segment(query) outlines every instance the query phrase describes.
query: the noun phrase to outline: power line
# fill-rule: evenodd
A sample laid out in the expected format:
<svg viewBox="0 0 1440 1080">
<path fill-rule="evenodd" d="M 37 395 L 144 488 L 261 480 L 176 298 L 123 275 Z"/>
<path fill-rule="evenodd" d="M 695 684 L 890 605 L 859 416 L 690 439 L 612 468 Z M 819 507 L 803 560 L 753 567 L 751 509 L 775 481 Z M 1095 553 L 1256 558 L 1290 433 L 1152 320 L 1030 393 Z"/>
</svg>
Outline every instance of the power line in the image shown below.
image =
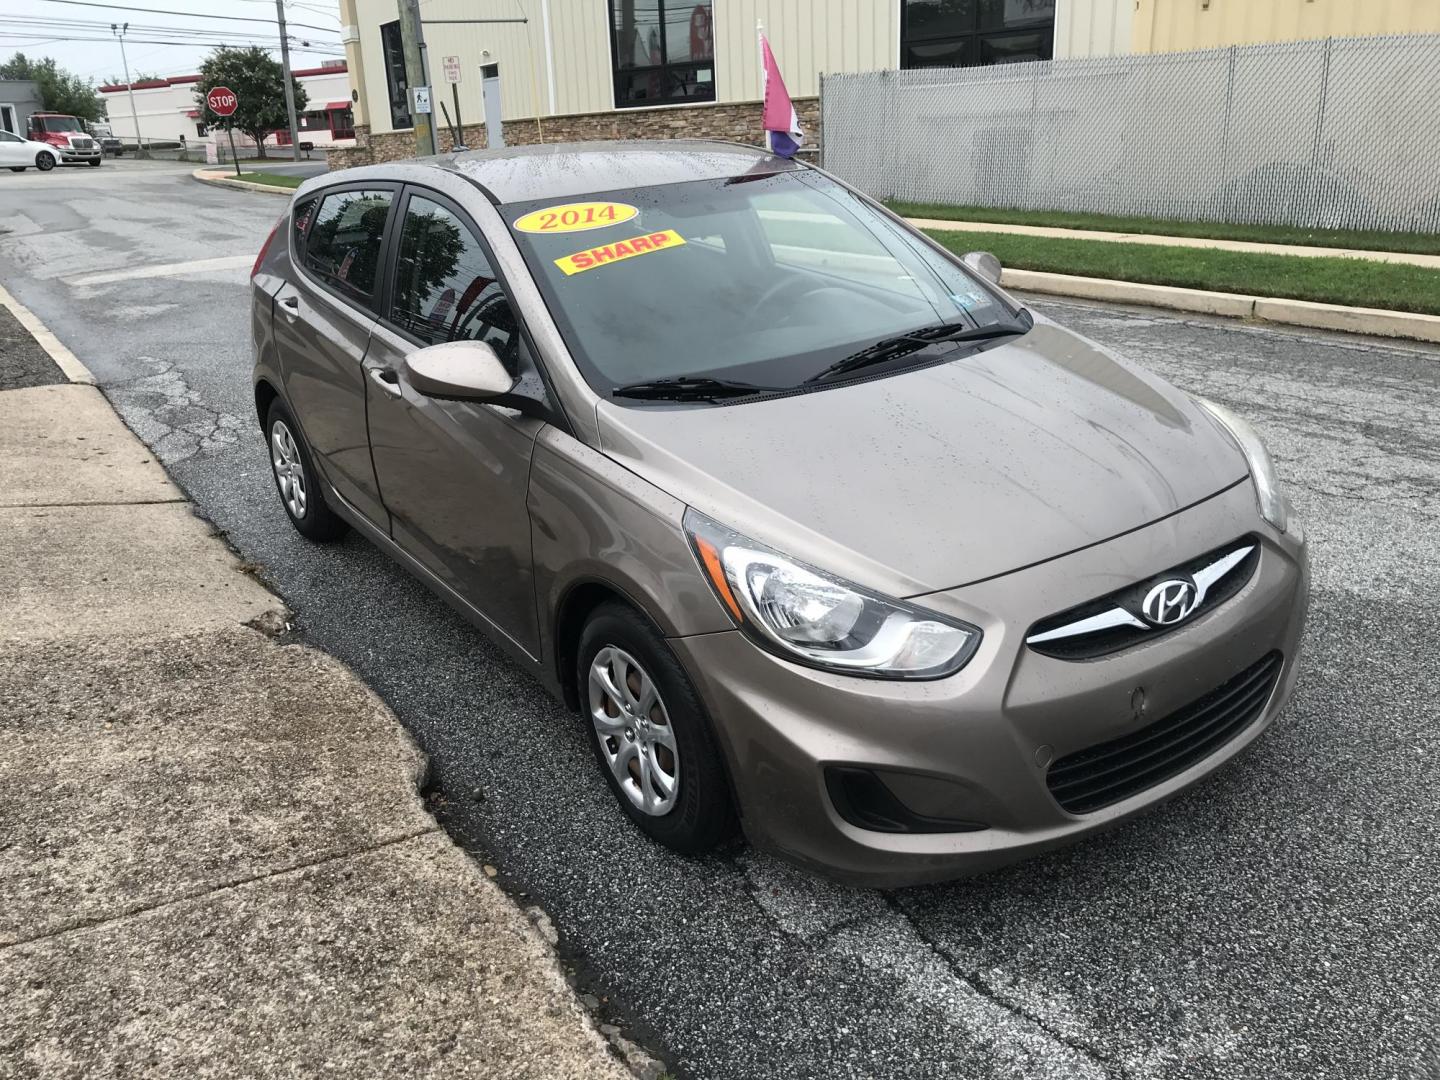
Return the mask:
<svg viewBox="0 0 1440 1080">
<path fill-rule="evenodd" d="M 87 33 L 98 33 L 110 29 L 111 23 L 92 20 L 48 19 L 18 16 L 9 20 L 18 28 L 30 34 L 56 32 Z M 129 30 L 139 33 L 157 33 L 204 39 L 261 39 L 279 41 L 277 36 L 248 32 L 149 24 L 128 23 Z M 319 44 L 338 47 L 340 43 L 326 41 Z M 291 36 L 291 40 L 306 44 L 310 41 Z"/>
<path fill-rule="evenodd" d="M 242 41 L 217 41 L 209 39 L 173 40 L 126 37 L 136 43 L 192 47 L 210 45 L 217 48 L 231 48 L 241 45 L 254 45 L 268 51 L 277 51 L 281 46 L 252 40 Z M 344 57 L 344 52 L 333 47 L 321 48 L 298 45 L 292 46 L 295 51 L 334 57 Z M 49 38 L 47 43 L 56 42 L 111 42 L 113 38 L 95 37 L 60 36 Z M 33 37 L 32 35 L 0 31 L 0 38 L 9 39 Z M 25 43 L 12 41 L 7 44 L 21 45 Z"/>
<path fill-rule="evenodd" d="M 260 22 L 278 25 L 278 20 L 272 19 L 221 15 L 199 14 L 169 9 L 158 9 L 94 2 L 90 0 L 43 0 L 45 2 L 105 9 L 126 12 L 139 12 L 155 14 L 165 14 L 200 19 L 213 19 L 231 21 Z M 319 27 L 311 24 L 293 23 L 291 25 L 332 33 L 336 32 L 334 27 Z"/>
</svg>

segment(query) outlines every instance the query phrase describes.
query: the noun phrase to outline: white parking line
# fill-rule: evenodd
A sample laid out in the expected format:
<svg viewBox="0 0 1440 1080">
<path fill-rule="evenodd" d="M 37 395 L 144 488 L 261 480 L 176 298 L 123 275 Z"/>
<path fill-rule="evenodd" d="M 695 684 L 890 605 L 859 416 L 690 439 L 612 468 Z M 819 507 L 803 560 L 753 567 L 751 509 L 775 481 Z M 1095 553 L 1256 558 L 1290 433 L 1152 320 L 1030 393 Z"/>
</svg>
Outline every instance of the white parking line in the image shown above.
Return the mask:
<svg viewBox="0 0 1440 1080">
<path fill-rule="evenodd" d="M 64 279 L 67 284 L 73 287 L 90 286 L 122 281 L 146 278 L 176 276 L 245 267 L 253 264 L 254 255 L 237 255 L 177 263 L 142 266 L 85 275 Z"/>
<path fill-rule="evenodd" d="M 0 285 L 0 306 L 7 308 L 30 333 L 72 383 L 97 384 L 94 376 L 88 369 L 43 323 L 36 315 L 18 301 Z"/>
</svg>

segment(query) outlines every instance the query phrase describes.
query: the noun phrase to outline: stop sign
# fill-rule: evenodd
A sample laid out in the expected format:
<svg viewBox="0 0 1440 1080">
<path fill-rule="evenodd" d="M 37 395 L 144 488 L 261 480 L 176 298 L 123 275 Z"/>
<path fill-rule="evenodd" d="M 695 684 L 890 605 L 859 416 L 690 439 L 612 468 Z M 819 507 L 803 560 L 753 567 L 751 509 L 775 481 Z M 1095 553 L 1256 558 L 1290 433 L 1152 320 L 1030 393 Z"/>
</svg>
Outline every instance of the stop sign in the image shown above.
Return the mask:
<svg viewBox="0 0 1440 1080">
<path fill-rule="evenodd" d="M 222 117 L 228 117 L 236 111 L 238 104 L 238 99 L 235 93 L 225 86 L 218 86 L 211 89 L 207 95 L 206 104 L 211 111 Z"/>
</svg>

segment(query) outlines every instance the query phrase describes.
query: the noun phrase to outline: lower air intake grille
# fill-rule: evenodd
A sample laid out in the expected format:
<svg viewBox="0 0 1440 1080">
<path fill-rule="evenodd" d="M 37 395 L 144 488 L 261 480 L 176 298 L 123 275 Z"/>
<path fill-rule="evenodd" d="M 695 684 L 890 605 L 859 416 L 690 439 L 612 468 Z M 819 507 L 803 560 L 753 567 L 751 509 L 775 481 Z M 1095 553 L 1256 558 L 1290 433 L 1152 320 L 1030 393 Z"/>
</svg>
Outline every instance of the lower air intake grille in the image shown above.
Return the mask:
<svg viewBox="0 0 1440 1080">
<path fill-rule="evenodd" d="M 1274 687 L 1282 665 L 1281 653 L 1273 651 L 1259 662 L 1197 700 L 1135 732 L 1057 759 L 1047 774 L 1047 784 L 1056 801 L 1071 814 L 1084 814 L 1109 806 L 1180 773 L 1218 749 L 1258 718 Z"/>
</svg>

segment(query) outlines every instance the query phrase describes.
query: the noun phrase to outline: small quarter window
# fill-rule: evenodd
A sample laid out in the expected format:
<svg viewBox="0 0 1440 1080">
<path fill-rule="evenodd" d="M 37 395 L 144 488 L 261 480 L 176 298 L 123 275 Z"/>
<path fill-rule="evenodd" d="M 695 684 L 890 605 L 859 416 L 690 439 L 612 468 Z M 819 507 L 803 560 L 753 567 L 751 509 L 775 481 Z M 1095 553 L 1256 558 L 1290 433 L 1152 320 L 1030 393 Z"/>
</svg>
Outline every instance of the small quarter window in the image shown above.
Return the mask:
<svg viewBox="0 0 1440 1080">
<path fill-rule="evenodd" d="M 306 268 L 340 291 L 360 299 L 369 300 L 374 292 L 384 229 L 393 195 L 389 190 L 349 190 L 325 195 L 309 228 L 303 258 Z"/>
</svg>

